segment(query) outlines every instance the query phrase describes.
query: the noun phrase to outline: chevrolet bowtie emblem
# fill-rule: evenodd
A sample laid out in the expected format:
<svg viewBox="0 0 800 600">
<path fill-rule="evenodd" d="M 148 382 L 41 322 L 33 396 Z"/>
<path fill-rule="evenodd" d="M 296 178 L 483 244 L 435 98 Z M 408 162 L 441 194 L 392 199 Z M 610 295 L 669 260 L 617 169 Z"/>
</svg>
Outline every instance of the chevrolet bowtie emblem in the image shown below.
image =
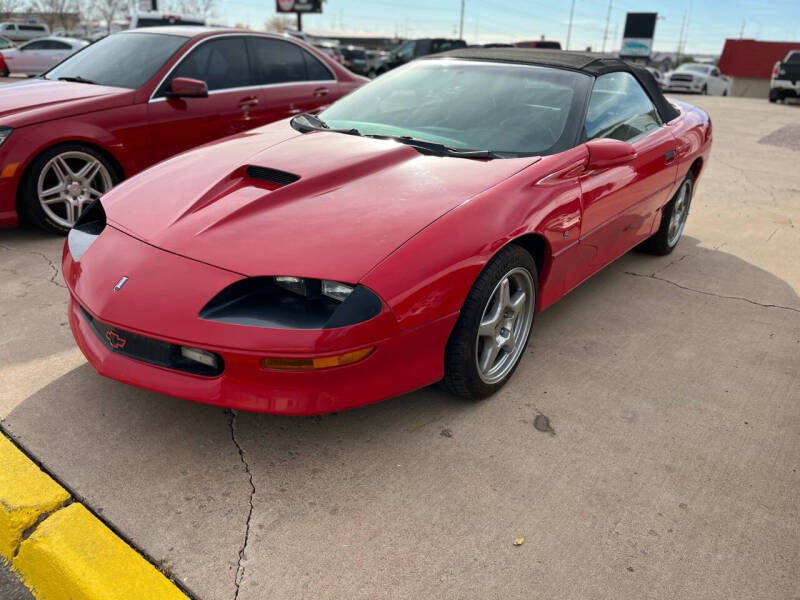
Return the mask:
<svg viewBox="0 0 800 600">
<path fill-rule="evenodd" d="M 114 289 L 113 287 L 114 292 L 119 292 L 122 288 L 127 282 L 128 281 L 128 277 L 127 276 L 123 276 L 115 286 Z"/>
</svg>

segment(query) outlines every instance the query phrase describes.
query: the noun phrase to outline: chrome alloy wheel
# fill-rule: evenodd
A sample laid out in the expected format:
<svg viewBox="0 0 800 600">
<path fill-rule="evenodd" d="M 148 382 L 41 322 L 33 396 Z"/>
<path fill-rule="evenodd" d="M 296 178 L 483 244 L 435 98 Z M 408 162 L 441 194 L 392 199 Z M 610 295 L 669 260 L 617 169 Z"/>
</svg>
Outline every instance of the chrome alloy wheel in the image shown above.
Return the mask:
<svg viewBox="0 0 800 600">
<path fill-rule="evenodd" d="M 667 244 L 671 247 L 677 243 L 683 231 L 688 215 L 691 198 L 692 185 L 691 181 L 687 179 L 683 183 L 678 193 L 675 198 L 667 234 Z"/>
<path fill-rule="evenodd" d="M 40 172 L 37 183 L 37 194 L 39 203 L 47 216 L 58 224 L 67 228 L 72 227 L 82 212 L 91 202 L 110 190 L 113 186 L 112 178 L 106 166 L 96 157 L 88 153 L 77 151 L 68 151 L 57 155 L 47 162 Z"/>
<path fill-rule="evenodd" d="M 513 369 L 525 347 L 530 331 L 534 313 L 535 297 L 533 280 L 529 271 L 522 267 L 516 267 L 504 275 L 494 289 L 484 309 L 479 325 L 476 344 L 475 357 L 479 374 L 484 383 L 491 385 L 503 380 Z"/>
</svg>

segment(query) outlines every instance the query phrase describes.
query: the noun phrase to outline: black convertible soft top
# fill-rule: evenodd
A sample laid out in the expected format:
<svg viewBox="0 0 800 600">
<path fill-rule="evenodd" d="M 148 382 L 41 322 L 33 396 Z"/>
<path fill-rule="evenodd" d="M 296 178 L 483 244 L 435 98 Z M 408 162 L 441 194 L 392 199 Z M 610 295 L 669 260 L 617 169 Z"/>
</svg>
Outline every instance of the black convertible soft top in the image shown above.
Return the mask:
<svg viewBox="0 0 800 600">
<path fill-rule="evenodd" d="M 668 122 L 676 118 L 681 113 L 667 101 L 653 77 L 645 68 L 628 63 L 618 58 L 612 58 L 593 54 L 549 49 L 515 48 L 466 48 L 453 50 L 427 57 L 428 59 L 447 58 L 516 63 L 555 67 L 583 72 L 594 77 L 611 72 L 623 71 L 632 74 L 647 92 L 663 121 Z"/>
</svg>

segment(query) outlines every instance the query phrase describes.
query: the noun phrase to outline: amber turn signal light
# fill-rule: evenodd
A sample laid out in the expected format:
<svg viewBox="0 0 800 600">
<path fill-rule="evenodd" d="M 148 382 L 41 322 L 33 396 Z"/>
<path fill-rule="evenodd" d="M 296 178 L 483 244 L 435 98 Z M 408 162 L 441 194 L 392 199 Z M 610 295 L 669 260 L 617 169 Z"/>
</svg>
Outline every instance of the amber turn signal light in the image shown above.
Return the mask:
<svg viewBox="0 0 800 600">
<path fill-rule="evenodd" d="M 342 366 L 355 363 L 364 359 L 374 351 L 374 347 L 368 347 L 338 355 L 314 358 L 270 357 L 263 358 L 261 362 L 263 368 L 277 370 L 292 370 L 296 371 L 300 370 L 304 371 L 319 370 Z"/>
</svg>

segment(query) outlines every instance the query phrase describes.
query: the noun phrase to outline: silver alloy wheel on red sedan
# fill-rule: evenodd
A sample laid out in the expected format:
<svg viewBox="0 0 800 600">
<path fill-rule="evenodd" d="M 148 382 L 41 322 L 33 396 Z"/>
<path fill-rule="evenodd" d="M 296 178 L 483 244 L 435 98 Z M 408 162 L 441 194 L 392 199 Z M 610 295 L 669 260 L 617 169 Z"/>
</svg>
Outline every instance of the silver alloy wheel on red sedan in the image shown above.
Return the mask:
<svg viewBox="0 0 800 600">
<path fill-rule="evenodd" d="M 85 152 L 70 150 L 59 154 L 50 159 L 41 170 L 38 177 L 36 190 L 39 203 L 45 214 L 57 224 L 66 228 L 72 227 L 84 209 L 93 201 L 114 187 L 112 176 L 105 164 L 95 156 Z"/>
</svg>

